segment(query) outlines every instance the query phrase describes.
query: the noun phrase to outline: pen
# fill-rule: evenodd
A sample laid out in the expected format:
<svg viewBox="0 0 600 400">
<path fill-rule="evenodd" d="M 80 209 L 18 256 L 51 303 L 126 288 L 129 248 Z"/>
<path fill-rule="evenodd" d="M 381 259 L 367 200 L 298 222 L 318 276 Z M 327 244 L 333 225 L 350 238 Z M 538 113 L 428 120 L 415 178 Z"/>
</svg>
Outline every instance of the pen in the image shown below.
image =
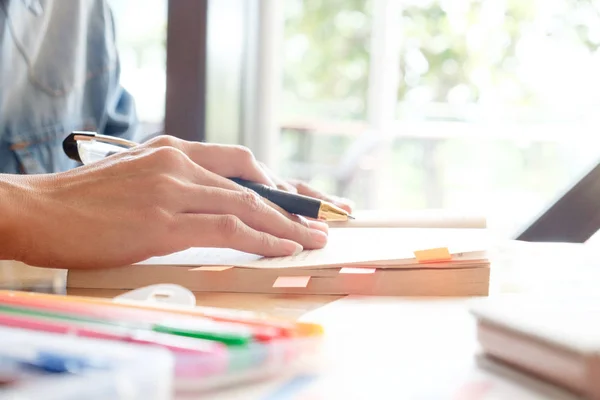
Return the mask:
<svg viewBox="0 0 600 400">
<path fill-rule="evenodd" d="M 121 300 L 116 302 L 109 299 L 81 296 L 12 291 L 0 291 L 0 302 L 10 299 L 35 299 L 43 303 L 82 304 L 86 305 L 93 304 L 99 306 L 132 310 L 154 311 L 193 317 L 204 317 L 224 322 L 242 323 L 249 326 L 267 327 L 277 329 L 280 337 L 297 336 L 315 336 L 323 334 L 322 326 L 314 323 L 290 321 L 263 316 L 257 313 L 209 307 L 196 307 L 189 309 L 166 304 L 148 303 Z"/>
<path fill-rule="evenodd" d="M 258 183 L 233 177 L 229 179 L 240 185 L 252 190 L 288 212 L 310 218 L 326 221 L 346 221 L 354 218 L 346 211 L 330 202 L 298 194 L 280 190 Z M 68 157 L 76 161 L 86 164 L 139 145 L 135 142 L 94 132 L 80 131 L 73 131 L 63 142 L 63 150 Z"/>
<path fill-rule="evenodd" d="M 238 184 L 254 191 L 260 195 L 288 212 L 310 218 L 328 221 L 344 221 L 354 218 L 346 212 L 346 211 L 328 202 L 314 198 L 273 188 L 262 184 L 238 178 L 228 178 Z"/>
</svg>

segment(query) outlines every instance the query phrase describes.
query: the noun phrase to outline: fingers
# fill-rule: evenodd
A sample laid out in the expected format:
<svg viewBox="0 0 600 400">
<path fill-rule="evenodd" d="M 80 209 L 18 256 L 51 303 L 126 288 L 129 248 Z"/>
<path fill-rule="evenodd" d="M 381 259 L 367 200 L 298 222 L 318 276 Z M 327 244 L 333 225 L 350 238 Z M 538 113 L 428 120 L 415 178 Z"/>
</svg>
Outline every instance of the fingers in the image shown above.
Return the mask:
<svg viewBox="0 0 600 400">
<path fill-rule="evenodd" d="M 282 190 L 293 193 L 297 193 L 297 189 L 293 185 L 282 179 L 277 176 L 268 166 L 261 162 L 258 162 L 260 166 L 271 179 L 279 190 Z"/>
<path fill-rule="evenodd" d="M 308 249 L 322 248 L 327 242 L 326 228 L 316 224 L 310 224 L 306 219 L 299 217 L 289 218 L 268 205 L 255 193 L 248 191 L 235 191 L 219 188 L 196 185 L 190 186 L 182 192 L 180 198 L 183 213 L 222 215 L 234 215 L 247 226 L 255 230 L 281 238 L 293 241 Z"/>
<path fill-rule="evenodd" d="M 317 221 L 310 221 L 303 217 L 290 213 L 277 205 L 264 198 L 259 197 L 252 191 L 218 175 L 209 171 L 204 170 L 200 167 L 198 167 L 193 182 L 200 185 L 213 187 L 231 190 L 244 193 L 250 199 L 259 199 L 274 210 L 292 222 L 297 223 L 307 228 L 316 229 L 327 234 L 328 232 L 328 225 L 325 223 Z M 251 201 L 255 200 L 247 200 Z"/>
<path fill-rule="evenodd" d="M 323 246 L 326 241 L 327 228 L 325 224 L 310 223 L 304 218 L 293 215 L 249 190 L 213 172 L 207 170 L 193 162 L 183 151 L 171 146 L 153 148 L 139 149 L 129 154 L 133 157 L 144 157 L 148 160 L 141 167 L 158 173 L 152 179 L 153 190 L 158 190 L 162 197 L 175 206 L 174 212 L 222 214 L 243 215 L 244 220 L 257 229 L 296 241 L 306 248 L 318 248 Z M 224 189 L 220 192 L 212 189 Z M 135 170 L 139 170 L 139 164 Z"/>
<path fill-rule="evenodd" d="M 293 193 L 297 193 L 297 189 L 296 188 L 285 181 L 280 179 L 274 179 L 275 184 L 278 189 L 281 190 Z"/>
<path fill-rule="evenodd" d="M 189 157 L 191 161 L 205 169 L 226 178 L 236 177 L 264 184 L 291 192 L 295 192 L 328 201 L 351 213 L 353 206 L 349 200 L 325 194 L 302 182 L 291 183 L 277 178 L 267 166 L 257 161 L 250 150 L 242 146 L 211 144 L 187 141 L 166 135 L 162 135 L 151 140 L 138 147 L 147 148 L 171 147 L 180 151 Z"/>
<path fill-rule="evenodd" d="M 307 196 L 316 198 L 330 202 L 334 204 L 348 212 L 352 212 L 353 206 L 352 202 L 350 200 L 342 198 L 336 196 L 328 195 L 310 186 L 303 182 L 297 181 L 293 181 L 293 183 L 296 188 L 298 193 Z"/>
<path fill-rule="evenodd" d="M 328 224 L 320 221 L 314 220 L 307 220 L 308 226 L 312 229 L 316 229 L 328 234 L 329 228 Z"/>
<path fill-rule="evenodd" d="M 299 223 L 304 226 L 309 228 L 318 230 L 328 235 L 329 227 L 327 223 L 316 220 L 308 219 L 302 216 L 290 213 L 279 206 L 273 203 L 268 200 L 263 198 L 262 200 L 273 208 L 292 221 Z"/>
<path fill-rule="evenodd" d="M 155 147 L 168 146 L 176 148 L 182 151 L 195 163 L 200 166 L 221 176 L 230 178 L 235 177 L 252 181 L 275 187 L 275 184 L 268 175 L 261 167 L 250 150 L 244 146 L 231 145 L 209 144 L 182 140 L 171 136 L 163 135 L 149 141 L 144 145 L 148 147 Z"/>
<path fill-rule="evenodd" d="M 183 249 L 193 247 L 207 247 L 230 248 L 249 253 L 270 257 L 295 255 L 302 251 L 302 247 L 293 241 L 277 237 L 273 235 L 253 229 L 248 226 L 237 217 L 230 215 L 177 214 L 175 218 L 174 234 L 177 247 Z"/>
</svg>

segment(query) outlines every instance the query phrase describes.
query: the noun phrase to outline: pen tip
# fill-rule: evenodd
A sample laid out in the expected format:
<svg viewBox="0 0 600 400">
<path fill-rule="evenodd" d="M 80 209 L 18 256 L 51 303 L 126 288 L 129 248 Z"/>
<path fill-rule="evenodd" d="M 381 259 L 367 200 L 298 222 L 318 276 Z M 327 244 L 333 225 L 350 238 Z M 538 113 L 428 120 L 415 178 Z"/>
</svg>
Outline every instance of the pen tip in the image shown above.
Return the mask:
<svg viewBox="0 0 600 400">
<path fill-rule="evenodd" d="M 348 214 L 348 218 L 353 220 L 356 218 L 352 216 L 353 215 Z"/>
</svg>

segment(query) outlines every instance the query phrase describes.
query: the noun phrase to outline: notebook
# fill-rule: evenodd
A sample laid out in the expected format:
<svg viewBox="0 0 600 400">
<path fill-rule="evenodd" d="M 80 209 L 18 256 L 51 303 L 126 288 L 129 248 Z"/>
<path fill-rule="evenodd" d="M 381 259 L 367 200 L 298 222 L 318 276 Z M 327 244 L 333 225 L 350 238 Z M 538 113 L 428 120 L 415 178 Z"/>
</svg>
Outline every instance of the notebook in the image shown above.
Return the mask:
<svg viewBox="0 0 600 400">
<path fill-rule="evenodd" d="M 69 270 L 67 284 L 71 288 L 128 289 L 159 283 L 170 283 L 182 285 L 193 291 L 324 294 L 407 295 L 488 295 L 490 261 L 487 257 L 488 243 L 485 230 L 398 228 L 370 228 L 356 229 L 330 228 L 328 244 L 322 249 L 304 251 L 294 257 L 263 257 L 230 249 L 210 248 L 194 248 L 165 256 L 155 257 L 127 267 L 102 270 Z"/>
<path fill-rule="evenodd" d="M 486 302 L 475 307 L 472 311 L 477 320 L 477 334 L 483 353 L 493 359 L 498 360 L 515 369 L 532 375 L 564 388 L 579 396 L 593 400 L 600 399 L 600 325 L 597 321 L 600 314 L 600 298 L 584 299 L 585 298 L 554 299 L 545 297 L 541 298 L 508 299 Z"/>
</svg>

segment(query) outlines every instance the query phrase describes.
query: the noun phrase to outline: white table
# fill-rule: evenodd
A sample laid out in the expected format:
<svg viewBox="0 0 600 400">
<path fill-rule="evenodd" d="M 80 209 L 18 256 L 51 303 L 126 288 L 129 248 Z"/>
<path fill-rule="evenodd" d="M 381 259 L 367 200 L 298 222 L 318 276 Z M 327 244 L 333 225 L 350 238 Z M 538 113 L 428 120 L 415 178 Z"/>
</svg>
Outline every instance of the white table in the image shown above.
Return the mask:
<svg viewBox="0 0 600 400">
<path fill-rule="evenodd" d="M 517 399 L 569 399 L 573 398 L 544 384 L 508 370 L 510 377 L 477 366 L 478 347 L 474 321 L 469 312 L 470 303 L 487 299 L 380 298 L 323 296 L 291 296 L 204 293 L 196 295 L 198 304 L 257 310 L 323 324 L 326 332 L 320 357 L 315 364 L 290 374 L 283 374 L 266 382 L 252 384 L 208 394 L 201 397 L 219 400 L 238 399 L 280 400 L 337 399 L 441 399 L 464 400 Z M 598 292 L 597 285 L 600 280 L 600 250 L 589 246 L 510 243 L 492 253 L 492 285 L 489 299 L 501 296 L 551 296 Z M 5 262 L 0 267 L 3 274 L 13 280 L 28 276 L 43 276 L 60 282 L 65 273 L 34 269 Z M 80 291 L 70 293 L 110 297 L 119 293 L 112 291 Z"/>
</svg>

